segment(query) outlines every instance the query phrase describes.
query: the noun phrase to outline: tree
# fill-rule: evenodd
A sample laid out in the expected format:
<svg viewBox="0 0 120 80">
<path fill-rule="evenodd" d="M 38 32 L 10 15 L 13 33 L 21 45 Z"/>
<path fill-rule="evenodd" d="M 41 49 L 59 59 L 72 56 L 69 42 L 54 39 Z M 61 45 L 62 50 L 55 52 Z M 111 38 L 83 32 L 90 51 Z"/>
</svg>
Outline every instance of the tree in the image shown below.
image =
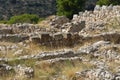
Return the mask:
<svg viewBox="0 0 120 80">
<path fill-rule="evenodd" d="M 103 5 L 111 5 L 109 4 L 116 5 L 120 5 L 120 0 L 99 0 L 97 3 L 97 4 L 102 6 Z"/>
<path fill-rule="evenodd" d="M 71 19 L 73 16 L 73 14 L 77 14 L 79 11 L 83 11 L 85 7 L 85 4 L 86 0 L 57 0 L 57 15 L 61 16 L 65 16 Z"/>
</svg>

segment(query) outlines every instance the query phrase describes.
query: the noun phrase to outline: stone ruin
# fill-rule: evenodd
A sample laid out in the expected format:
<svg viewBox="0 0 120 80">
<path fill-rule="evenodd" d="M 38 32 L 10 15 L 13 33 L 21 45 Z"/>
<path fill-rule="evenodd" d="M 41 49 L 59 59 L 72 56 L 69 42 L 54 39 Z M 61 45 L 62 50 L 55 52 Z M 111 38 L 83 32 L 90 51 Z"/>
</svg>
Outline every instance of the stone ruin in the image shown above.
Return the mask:
<svg viewBox="0 0 120 80">
<path fill-rule="evenodd" d="M 78 43 L 80 38 L 81 37 L 77 34 L 65 33 L 60 32 L 52 34 L 50 34 L 46 32 L 47 33 L 39 33 L 35 36 L 31 37 L 30 40 L 35 43 L 40 43 L 40 45 L 51 46 L 49 47 L 60 46 L 73 46 L 73 45 Z"/>
<path fill-rule="evenodd" d="M 1 63 L 5 63 L 0 65 L 0 75 L 9 73 L 10 72 L 14 70 L 16 74 L 16 78 L 23 76 L 23 77 L 32 78 L 34 77 L 36 70 L 32 69 L 32 67 L 28 67 L 23 65 L 11 66 L 10 67 L 7 63 L 8 63 L 12 61 L 18 61 L 35 60 L 35 65 L 40 65 L 45 62 L 54 65 L 58 63 L 59 64 L 63 62 L 69 61 L 73 62 L 80 61 L 80 63 L 89 63 L 88 66 L 92 64 L 93 68 L 92 69 L 88 69 L 81 71 L 76 71 L 75 76 L 76 80 L 119 80 L 120 78 L 120 68 L 118 64 L 114 66 L 119 68 L 113 73 L 110 70 L 112 64 L 112 66 L 115 64 L 120 63 L 120 49 L 119 45 L 120 41 L 120 33 L 119 29 L 118 31 L 114 29 L 111 31 L 104 31 L 108 23 L 113 22 L 114 18 L 117 18 L 118 21 L 120 21 L 120 6 L 111 6 L 113 5 L 107 6 L 103 6 L 101 7 L 97 5 L 94 10 L 95 11 L 91 11 L 79 12 L 80 13 L 74 15 L 72 20 L 68 20 L 68 19 L 62 16 L 63 17 L 56 17 L 50 20 L 49 25 L 52 25 L 49 27 L 42 27 L 37 24 L 26 24 L 28 23 L 20 24 L 11 24 L 13 25 L 1 24 L 0 27 L 0 42 L 11 42 L 15 43 L 10 45 L 4 44 L 0 44 L 0 50 L 4 55 L 0 60 Z M 69 49 L 71 50 L 67 50 L 63 48 L 63 50 L 58 51 L 40 52 L 35 50 L 36 52 L 35 54 L 34 50 L 30 52 L 24 53 L 24 49 L 33 49 L 29 47 L 29 44 L 25 44 L 24 42 L 28 42 L 29 43 L 33 43 L 49 47 L 64 47 L 62 46 L 73 47 Z M 15 55 L 16 58 L 3 58 L 7 56 L 6 55 L 6 54 L 10 54 L 10 51 L 14 51 L 13 52 L 11 56 Z M 100 30 L 100 33 L 95 34 L 97 33 L 92 34 L 92 30 L 94 33 L 96 30 Z M 16 43 L 20 43 L 18 47 Z M 65 78 L 63 78 L 63 80 L 68 80 Z M 77 50 L 76 47 L 80 47 Z M 22 49 L 21 47 L 22 44 Z"/>
<path fill-rule="evenodd" d="M 102 31 L 109 22 L 111 20 L 117 17 L 118 21 L 120 20 L 120 6 L 111 6 L 113 5 L 107 6 L 103 6 L 101 7 L 97 5 L 94 10 L 95 11 L 91 11 L 79 12 L 79 14 L 76 14 L 74 15 L 72 20 L 70 20 L 67 18 L 63 16 L 59 17 L 57 16 L 50 20 L 51 21 L 47 24 L 50 24 L 50 27 L 46 28 L 41 27 L 38 25 L 30 24 L 26 23 L 22 24 L 11 24 L 13 25 L 1 24 L 0 27 L 0 41 L 20 42 L 27 40 L 28 40 L 35 43 L 39 43 L 40 45 L 51 46 L 57 46 L 57 45 L 61 46 L 63 45 L 68 46 L 72 46 L 79 43 L 81 40 L 85 40 L 84 37 L 85 35 L 91 36 L 90 33 L 86 33 L 93 31 L 98 30 Z"/>
<path fill-rule="evenodd" d="M 81 30 L 83 31 L 80 32 L 80 34 L 85 33 L 87 35 L 89 35 L 89 33 L 87 34 L 86 32 L 92 32 L 90 31 L 100 30 L 100 31 L 105 29 L 105 26 L 109 24 L 111 24 L 111 26 L 114 22 L 118 21 L 118 25 L 119 25 L 120 17 L 120 6 L 111 6 L 113 5 L 107 6 L 103 6 L 101 7 L 98 5 L 97 4 L 94 10 L 95 11 L 91 11 L 79 12 L 79 14 L 75 14 L 73 17 L 72 22 L 76 22 L 74 23 L 78 22 L 85 21 L 85 28 Z"/>
</svg>

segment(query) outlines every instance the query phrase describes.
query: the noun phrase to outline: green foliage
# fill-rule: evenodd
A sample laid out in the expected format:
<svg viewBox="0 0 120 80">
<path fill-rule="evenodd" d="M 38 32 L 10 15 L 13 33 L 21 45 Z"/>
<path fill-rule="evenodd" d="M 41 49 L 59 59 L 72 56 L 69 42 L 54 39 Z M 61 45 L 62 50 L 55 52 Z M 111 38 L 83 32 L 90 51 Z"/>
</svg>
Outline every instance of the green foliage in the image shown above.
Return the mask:
<svg viewBox="0 0 120 80">
<path fill-rule="evenodd" d="M 6 24 L 8 22 L 6 20 L 2 20 L 1 19 L 0 24 Z"/>
<path fill-rule="evenodd" d="M 57 15 L 61 16 L 65 16 L 71 19 L 73 16 L 73 14 L 76 14 L 80 11 L 84 10 L 86 0 L 57 0 Z"/>
<path fill-rule="evenodd" d="M 103 5 L 110 5 L 110 4 L 109 0 L 99 0 L 97 3 L 97 4 L 102 6 Z"/>
<path fill-rule="evenodd" d="M 110 3 L 114 5 L 120 5 L 120 0 L 110 0 Z"/>
<path fill-rule="evenodd" d="M 37 15 L 33 14 L 24 14 L 20 15 L 11 17 L 9 21 L 8 20 L 8 24 L 22 23 L 38 23 L 39 19 L 39 17 Z"/>
<path fill-rule="evenodd" d="M 120 0 L 99 0 L 97 3 L 97 4 L 102 6 L 103 5 L 111 5 L 109 4 L 116 5 L 120 5 Z"/>
<path fill-rule="evenodd" d="M 40 22 L 46 19 L 44 18 L 40 18 L 39 21 Z"/>
</svg>

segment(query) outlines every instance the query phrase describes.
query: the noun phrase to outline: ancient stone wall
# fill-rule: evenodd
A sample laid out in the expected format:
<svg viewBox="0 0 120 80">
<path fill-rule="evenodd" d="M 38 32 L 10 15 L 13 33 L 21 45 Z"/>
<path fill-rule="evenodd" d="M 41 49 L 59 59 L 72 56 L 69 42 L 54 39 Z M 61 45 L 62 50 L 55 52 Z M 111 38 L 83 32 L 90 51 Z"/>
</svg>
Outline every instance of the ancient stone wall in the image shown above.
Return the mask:
<svg viewBox="0 0 120 80">
<path fill-rule="evenodd" d="M 85 34 L 83 33 L 90 32 L 91 30 L 95 31 L 97 28 L 97 30 L 101 30 L 104 29 L 105 25 L 109 23 L 109 21 L 117 17 L 119 21 L 120 19 L 120 6 L 103 6 L 101 7 L 97 5 L 94 10 L 95 11 L 91 11 L 79 12 L 79 15 L 74 15 L 72 20 L 70 22 L 67 18 L 63 17 L 58 17 L 53 20 L 54 25 L 60 25 L 58 29 L 58 31 L 52 31 L 56 28 L 54 26 L 52 29 L 50 25 L 49 29 L 45 28 L 41 28 L 40 26 L 31 24 L 17 24 L 9 25 L 1 24 L 0 27 L 0 40 L 3 41 L 3 40 L 8 41 L 15 41 L 19 42 L 21 41 L 28 40 L 28 39 L 33 42 L 38 43 L 41 45 L 50 46 L 64 46 L 62 45 L 68 46 L 72 46 L 78 43 L 82 40 L 85 41 L 83 40 L 89 41 L 88 39 L 96 40 L 100 39 L 101 40 L 110 41 L 114 41 L 118 43 L 119 41 L 119 34 L 113 33 L 104 33 L 103 35 L 101 31 L 101 33 L 97 35 Z M 115 41 L 113 37 L 117 38 Z M 63 23 L 59 23 L 62 21 L 64 21 Z"/>
<path fill-rule="evenodd" d="M 38 43 L 36 44 L 40 43 L 38 44 L 46 46 L 50 47 L 63 46 L 70 46 L 68 47 L 72 46 L 71 47 L 78 43 L 79 43 L 79 39 L 82 38 L 77 34 L 67 33 L 63 33 L 60 32 L 52 34 L 48 33 L 38 33 L 37 36 L 30 37 L 30 41 L 34 43 Z"/>
</svg>

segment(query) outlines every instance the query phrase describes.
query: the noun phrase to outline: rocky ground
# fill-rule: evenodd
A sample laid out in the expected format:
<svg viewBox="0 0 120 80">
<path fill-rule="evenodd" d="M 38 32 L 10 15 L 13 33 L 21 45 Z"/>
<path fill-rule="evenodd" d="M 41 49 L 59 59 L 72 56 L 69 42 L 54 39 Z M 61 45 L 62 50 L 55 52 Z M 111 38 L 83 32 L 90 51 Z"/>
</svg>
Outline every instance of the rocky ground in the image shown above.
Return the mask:
<svg viewBox="0 0 120 80">
<path fill-rule="evenodd" d="M 0 80 L 120 80 L 120 27 L 120 21 L 120 6 L 115 6 L 109 5 L 111 6 L 101 6 L 103 7 L 97 6 L 95 7 L 94 11 L 91 11 L 79 12 L 79 15 L 75 14 L 72 20 L 70 20 L 62 16 L 62 17 L 53 16 L 53 17 L 47 19 L 39 24 L 26 24 L 28 23 L 20 24 L 11 24 L 13 25 L 1 24 L 0 27 Z"/>
</svg>

